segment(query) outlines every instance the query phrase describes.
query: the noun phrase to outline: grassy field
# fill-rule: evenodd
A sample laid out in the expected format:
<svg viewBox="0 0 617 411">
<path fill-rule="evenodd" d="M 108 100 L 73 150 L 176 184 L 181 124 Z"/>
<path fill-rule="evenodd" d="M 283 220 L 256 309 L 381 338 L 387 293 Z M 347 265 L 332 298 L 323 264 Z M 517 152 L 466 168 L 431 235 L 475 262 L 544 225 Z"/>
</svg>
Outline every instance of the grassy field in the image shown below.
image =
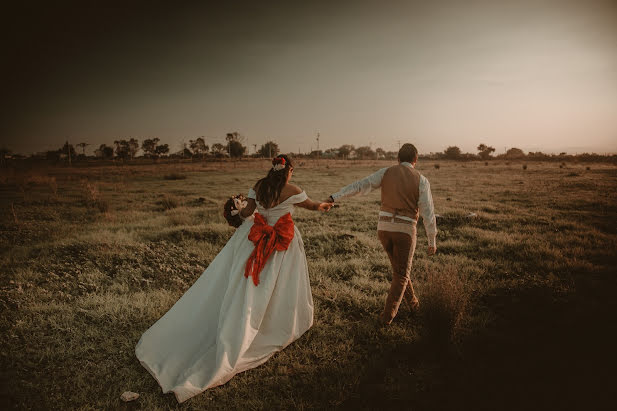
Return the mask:
<svg viewBox="0 0 617 411">
<path fill-rule="evenodd" d="M 222 218 L 222 206 L 228 195 L 246 192 L 267 170 L 267 162 L 213 163 L 57 168 L 23 170 L 3 169 L 0 178 L 1 408 L 110 409 L 310 409 L 314 408 L 459 409 L 593 409 L 617 402 L 614 386 L 617 271 L 617 169 L 614 165 L 537 163 L 474 162 L 441 162 L 419 162 L 418 169 L 430 179 L 438 220 L 438 254 L 427 258 L 425 233 L 421 223 L 412 277 L 421 302 L 421 313 L 413 318 L 404 305 L 391 326 L 382 329 L 375 322 L 389 287 L 389 264 L 375 233 L 380 193 L 345 200 L 327 215 L 299 209 L 293 217 L 304 239 L 315 306 L 315 324 L 304 336 L 262 366 L 236 376 L 229 383 L 206 392 L 179 406 L 172 395 L 162 395 L 156 382 L 136 360 L 133 349 L 142 333 L 173 305 L 207 267 L 234 231 Z M 323 199 L 340 187 L 391 163 L 322 162 L 297 164 L 293 179 L 314 199 Z M 125 404 L 118 398 L 126 389 L 141 394 L 137 402 Z"/>
</svg>

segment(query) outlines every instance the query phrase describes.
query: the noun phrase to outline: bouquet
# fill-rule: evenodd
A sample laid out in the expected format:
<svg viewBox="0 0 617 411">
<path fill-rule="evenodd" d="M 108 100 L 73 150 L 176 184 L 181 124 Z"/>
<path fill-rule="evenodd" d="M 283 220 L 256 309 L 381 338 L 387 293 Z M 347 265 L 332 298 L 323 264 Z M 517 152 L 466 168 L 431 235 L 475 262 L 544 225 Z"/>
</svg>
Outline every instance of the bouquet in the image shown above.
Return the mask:
<svg viewBox="0 0 617 411">
<path fill-rule="evenodd" d="M 240 215 L 240 211 L 247 205 L 247 200 L 245 196 L 241 194 L 237 194 L 239 195 L 232 196 L 228 199 L 224 206 L 223 215 L 230 226 L 237 228 L 242 224 L 243 220 Z"/>
</svg>

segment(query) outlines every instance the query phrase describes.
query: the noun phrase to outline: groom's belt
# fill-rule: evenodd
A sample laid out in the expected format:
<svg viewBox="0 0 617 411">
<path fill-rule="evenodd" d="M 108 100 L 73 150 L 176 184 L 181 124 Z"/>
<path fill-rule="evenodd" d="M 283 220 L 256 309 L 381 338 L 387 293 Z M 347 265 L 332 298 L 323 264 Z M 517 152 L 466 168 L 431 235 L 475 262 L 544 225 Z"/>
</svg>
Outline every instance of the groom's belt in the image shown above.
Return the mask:
<svg viewBox="0 0 617 411">
<path fill-rule="evenodd" d="M 381 215 L 383 216 L 379 216 L 379 221 L 390 222 L 407 224 L 412 225 L 417 223 L 417 222 L 414 218 L 414 220 L 400 218 L 397 216 L 385 216 Z"/>
<path fill-rule="evenodd" d="M 386 205 L 382 204 L 380 208 L 380 212 L 384 213 L 388 213 L 393 215 L 396 216 L 403 216 L 416 220 L 418 219 L 418 212 L 416 211 L 411 210 L 403 208 L 393 208 Z"/>
</svg>

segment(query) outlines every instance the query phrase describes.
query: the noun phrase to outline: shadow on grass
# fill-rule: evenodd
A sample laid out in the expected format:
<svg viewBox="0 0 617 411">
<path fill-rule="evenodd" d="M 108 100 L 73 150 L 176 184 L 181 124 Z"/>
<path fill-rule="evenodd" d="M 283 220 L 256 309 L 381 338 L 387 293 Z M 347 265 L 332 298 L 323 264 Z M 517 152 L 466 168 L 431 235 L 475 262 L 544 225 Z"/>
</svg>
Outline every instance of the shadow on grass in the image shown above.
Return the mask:
<svg viewBox="0 0 617 411">
<path fill-rule="evenodd" d="M 617 332 L 615 318 L 617 305 L 612 298 L 615 284 L 601 292 L 586 279 L 579 283 L 579 293 L 558 297 L 548 289 L 500 290 L 483 299 L 484 304 L 497 312 L 497 320 L 489 327 L 478 329 L 458 344 L 438 345 L 423 329 L 425 324 L 420 324 L 420 339 L 407 343 L 386 346 L 371 359 L 356 389 L 339 408 L 346 409 L 501 409 L 601 409 L 615 404 L 613 371 L 617 363 L 614 353 Z"/>
</svg>

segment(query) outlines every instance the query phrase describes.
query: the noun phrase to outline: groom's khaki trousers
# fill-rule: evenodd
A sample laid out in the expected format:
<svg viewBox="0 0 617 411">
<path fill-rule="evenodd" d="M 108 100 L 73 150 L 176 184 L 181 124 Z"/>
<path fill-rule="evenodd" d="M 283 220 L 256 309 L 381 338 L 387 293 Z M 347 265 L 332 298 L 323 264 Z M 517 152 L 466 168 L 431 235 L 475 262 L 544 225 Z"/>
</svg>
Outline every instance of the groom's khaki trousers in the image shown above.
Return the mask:
<svg viewBox="0 0 617 411">
<path fill-rule="evenodd" d="M 380 317 L 381 321 L 386 324 L 390 323 L 396 315 L 402 300 L 404 297 L 411 310 L 416 309 L 418 302 L 410 278 L 413 257 L 416 245 L 416 223 L 388 223 L 380 221 L 378 227 L 378 237 L 391 262 L 392 270 L 392 279 L 391 286 L 386 301 L 384 309 Z"/>
</svg>

